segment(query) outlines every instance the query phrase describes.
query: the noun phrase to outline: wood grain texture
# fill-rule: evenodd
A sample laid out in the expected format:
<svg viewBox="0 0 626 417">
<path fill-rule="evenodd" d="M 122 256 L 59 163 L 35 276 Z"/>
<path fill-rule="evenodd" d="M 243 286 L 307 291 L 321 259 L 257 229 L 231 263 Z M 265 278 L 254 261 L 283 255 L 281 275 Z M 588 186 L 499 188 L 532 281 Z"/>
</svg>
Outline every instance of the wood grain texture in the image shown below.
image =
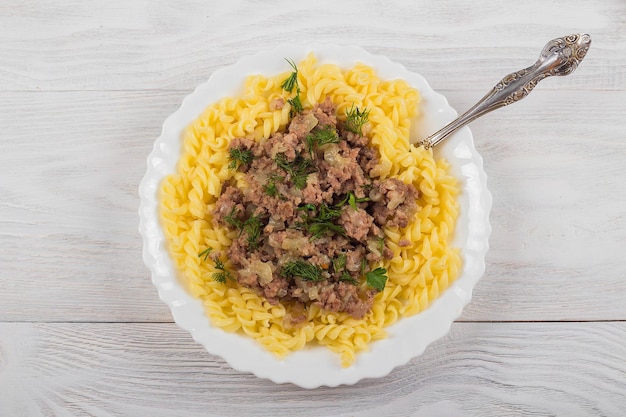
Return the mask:
<svg viewBox="0 0 626 417">
<path fill-rule="evenodd" d="M 365 380 L 353 386 L 305 391 L 292 385 L 278 385 L 231 369 L 221 360 L 208 354 L 173 324 L 0 324 L 0 415 L 13 417 L 62 416 L 260 416 L 410 416 L 414 417 L 507 415 L 512 416 L 623 416 L 626 412 L 626 348 L 623 342 L 626 337 L 626 323 L 516 324 L 480 324 L 460 323 L 454 325 L 449 335 L 429 348 L 425 354 L 380 380 Z"/>
<path fill-rule="evenodd" d="M 7 173 L 0 178 L 0 191 L 5 198 L 0 204 L 0 268 L 10 279 L 0 287 L 0 320 L 25 321 L 172 321 L 169 312 L 159 300 L 141 259 L 141 240 L 137 231 L 138 184 L 145 171 L 145 159 L 160 131 L 161 122 L 178 106 L 185 92 L 12 92 L 0 96 L 0 124 L 5 127 L 0 144 L 0 164 Z M 587 91 L 583 97 L 590 116 L 580 118 L 581 105 L 578 92 L 538 90 L 525 101 L 476 121 L 472 128 L 479 151 L 483 154 L 490 187 L 495 201 L 491 219 L 493 227 L 487 272 L 462 320 L 625 320 L 626 310 L 622 295 L 626 292 L 626 266 L 619 256 L 626 242 L 626 184 L 621 180 L 626 143 L 622 138 L 626 102 L 621 92 Z M 445 91 L 453 106 L 464 109 L 477 98 L 474 92 Z"/>
<path fill-rule="evenodd" d="M 622 253 L 626 245 L 626 140 L 626 3 L 622 0 L 576 2 L 531 0 L 507 4 L 485 1 L 322 0 L 314 2 L 235 0 L 226 2 L 184 1 L 69 1 L 7 0 L 0 4 L 0 417 L 77 416 L 399 416 L 424 417 L 489 416 L 626 416 L 626 267 Z M 460 111 L 471 106 L 504 75 L 532 64 L 547 40 L 573 32 L 590 32 L 594 42 L 585 60 L 572 76 L 546 79 L 523 101 L 473 122 L 471 127 L 494 198 L 491 245 L 485 275 L 474 290 L 474 299 L 445 338 L 429 347 L 425 354 L 380 380 L 365 380 L 354 386 L 306 391 L 291 385 L 278 385 L 233 370 L 222 360 L 209 354 L 173 323 L 168 308 L 160 301 L 141 260 L 141 239 L 137 231 L 138 184 L 145 171 L 145 161 L 166 117 L 178 108 L 183 98 L 218 69 L 249 54 L 286 42 L 327 42 L 361 46 L 376 54 L 382 54 L 422 75 Z"/>
<path fill-rule="evenodd" d="M 106 2 L 84 1 L 48 2 L 9 0 L 0 5 L 0 26 L 4 32 L 0 42 L 3 58 L 0 62 L 0 89 L 7 90 L 101 90 L 191 89 L 204 80 L 217 68 L 234 62 L 242 56 L 288 41 L 302 43 L 314 41 L 361 45 L 374 53 L 381 53 L 423 74 L 439 89 L 489 88 L 504 75 L 532 64 L 547 40 L 575 32 L 586 31 L 592 33 L 594 42 L 584 70 L 594 76 L 560 79 L 560 88 L 614 89 L 626 83 L 626 39 L 623 32 L 626 4 L 621 0 L 606 0 L 569 3 L 528 0 L 508 7 L 487 2 L 427 1 L 389 1 L 370 0 L 338 2 L 330 1 L 307 2 L 275 1 L 271 7 L 255 1 L 208 2 L 197 0 L 178 2 Z"/>
</svg>

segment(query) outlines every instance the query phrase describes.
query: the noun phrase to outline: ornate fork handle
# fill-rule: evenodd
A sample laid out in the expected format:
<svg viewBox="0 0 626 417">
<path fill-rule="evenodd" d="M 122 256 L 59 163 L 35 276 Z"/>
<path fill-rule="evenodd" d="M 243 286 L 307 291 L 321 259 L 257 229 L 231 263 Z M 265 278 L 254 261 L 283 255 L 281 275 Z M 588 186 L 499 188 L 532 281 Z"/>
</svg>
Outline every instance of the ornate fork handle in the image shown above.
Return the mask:
<svg viewBox="0 0 626 417">
<path fill-rule="evenodd" d="M 541 80 L 549 76 L 563 76 L 572 73 L 577 67 L 585 56 L 590 46 L 591 38 L 589 34 L 574 34 L 549 41 L 543 49 L 537 61 L 532 66 L 510 74 L 506 76 L 486 95 L 477 103 L 466 112 L 450 123 L 418 144 L 427 148 L 434 147 L 457 130 L 479 117 L 496 109 L 516 102 L 527 96 Z"/>
</svg>

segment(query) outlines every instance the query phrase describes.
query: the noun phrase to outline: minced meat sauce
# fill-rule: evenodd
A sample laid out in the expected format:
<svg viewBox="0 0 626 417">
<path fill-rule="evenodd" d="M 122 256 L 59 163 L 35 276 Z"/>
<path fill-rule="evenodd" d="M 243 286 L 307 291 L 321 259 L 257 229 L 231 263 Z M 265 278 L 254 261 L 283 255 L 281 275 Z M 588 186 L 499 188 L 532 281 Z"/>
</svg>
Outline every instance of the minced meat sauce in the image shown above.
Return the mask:
<svg viewBox="0 0 626 417">
<path fill-rule="evenodd" d="M 230 144 L 231 168 L 244 172 L 247 186 L 241 189 L 229 183 L 225 183 L 213 213 L 215 224 L 240 231 L 225 254 L 236 270 L 234 276 L 239 284 L 253 289 L 273 304 L 281 302 L 289 306 L 288 324 L 294 325 L 306 318 L 306 305 L 313 303 L 330 312 L 346 312 L 356 318 L 361 318 L 370 310 L 375 295 L 384 287 L 386 279 L 385 270 L 380 267 L 372 271 L 370 265 L 393 255 L 384 242 L 383 225 L 406 227 L 416 213 L 418 192 L 414 187 L 394 178 L 381 180 L 370 175 L 378 160 L 377 151 L 368 145 L 370 141 L 358 131 L 337 120 L 335 107 L 328 98 L 323 102 L 294 116 L 285 132 L 278 132 L 260 143 L 244 138 L 233 139 Z M 279 109 L 285 103 L 276 101 L 273 106 Z"/>
</svg>

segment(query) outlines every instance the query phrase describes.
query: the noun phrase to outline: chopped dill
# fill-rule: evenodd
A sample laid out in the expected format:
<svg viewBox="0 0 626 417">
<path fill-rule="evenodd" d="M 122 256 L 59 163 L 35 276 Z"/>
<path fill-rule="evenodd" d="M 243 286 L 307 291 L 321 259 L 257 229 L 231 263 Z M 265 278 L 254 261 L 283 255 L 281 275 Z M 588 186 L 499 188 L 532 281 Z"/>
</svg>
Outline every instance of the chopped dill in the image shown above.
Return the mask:
<svg viewBox="0 0 626 417">
<path fill-rule="evenodd" d="M 317 221 L 307 226 L 308 232 L 312 235 L 312 239 L 318 239 L 322 237 L 326 232 L 334 232 L 341 235 L 345 236 L 346 233 L 343 227 L 335 224 L 328 221 Z"/>
<path fill-rule="evenodd" d="M 362 135 L 362 129 L 363 125 L 368 122 L 369 114 L 370 110 L 367 109 L 361 110 L 353 104 L 351 108 L 348 110 L 346 112 L 347 119 L 345 123 L 345 127 L 350 131 L 357 134 Z"/>
<path fill-rule="evenodd" d="M 294 61 L 286 58 L 285 59 L 293 69 L 294 70 L 283 82 L 282 81 L 281 88 L 289 92 L 293 91 L 294 87 L 298 87 L 297 85 L 298 69 Z"/>
<path fill-rule="evenodd" d="M 249 250 L 256 250 L 259 246 L 259 237 L 261 233 L 262 225 L 260 218 L 257 216 L 251 215 L 246 221 L 242 221 L 236 217 L 237 211 L 233 208 L 230 214 L 224 217 L 224 220 L 235 229 L 239 230 L 240 234 L 244 231 L 247 235 L 247 239 L 249 246 Z"/>
<path fill-rule="evenodd" d="M 262 225 L 260 220 L 258 216 L 253 215 L 248 218 L 243 224 L 242 230 L 246 232 L 247 236 L 248 246 L 250 251 L 258 249 L 260 243 L 259 238 L 261 233 Z"/>
<path fill-rule="evenodd" d="M 322 269 L 318 266 L 302 260 L 295 261 L 289 262 L 283 266 L 282 273 L 285 276 L 289 278 L 298 277 L 306 281 L 320 281 L 324 279 L 322 275 Z"/>
<path fill-rule="evenodd" d="M 350 275 L 350 273 L 345 269 L 347 261 L 347 257 L 345 254 L 341 254 L 332 259 L 333 268 L 335 273 L 341 272 L 341 275 L 339 277 L 339 281 L 347 282 L 354 285 L 358 285 L 358 281 Z"/>
<path fill-rule="evenodd" d="M 333 270 L 337 273 L 343 270 L 345 270 L 345 268 L 347 261 L 347 257 L 345 254 L 341 254 L 337 256 L 338 257 L 332 259 Z"/>
<path fill-rule="evenodd" d="M 312 203 L 308 203 L 304 205 L 297 208 L 297 210 L 307 210 L 312 211 L 317 209 L 317 207 Z"/>
<path fill-rule="evenodd" d="M 291 181 L 297 189 L 305 189 L 308 175 L 312 172 L 312 160 L 304 158 L 300 155 L 297 156 L 293 162 L 289 162 L 284 153 L 278 153 L 275 158 L 275 164 L 289 174 Z"/>
<path fill-rule="evenodd" d="M 314 214 L 305 213 L 304 221 L 297 224 L 299 228 L 304 230 L 311 234 L 311 240 L 318 239 L 322 237 L 327 232 L 333 232 L 344 236 L 346 235 L 345 228 L 332 222 L 341 215 L 341 209 L 334 208 L 323 203 L 318 206 L 309 203 L 297 208 L 300 210 L 306 210 L 309 212 L 317 212 Z"/>
<path fill-rule="evenodd" d="M 271 197 L 276 197 L 278 194 L 278 190 L 276 186 L 275 182 L 269 182 L 264 185 L 263 184 L 263 189 L 267 195 L 268 194 Z"/>
<path fill-rule="evenodd" d="M 369 193 L 372 189 L 373 187 L 373 183 L 368 183 L 361 186 L 363 190 L 365 193 Z"/>
<path fill-rule="evenodd" d="M 284 180 L 284 177 L 277 174 L 271 174 L 268 178 L 266 184 L 263 185 L 263 188 L 266 194 L 267 194 L 271 197 L 276 197 L 279 193 L 277 188 L 276 183 Z"/>
<path fill-rule="evenodd" d="M 228 167 L 230 169 L 238 169 L 240 166 L 249 164 L 254 158 L 252 151 L 248 149 L 234 148 L 229 150 L 230 163 Z"/>
<path fill-rule="evenodd" d="M 358 281 L 349 274 L 348 271 L 343 270 L 341 277 L 340 275 L 339 281 L 347 282 L 353 285 L 357 285 L 358 283 Z"/>
<path fill-rule="evenodd" d="M 329 125 L 327 125 L 322 128 L 306 136 L 306 140 L 311 156 L 313 156 L 315 148 L 329 143 L 339 143 L 340 139 L 334 127 Z"/>
<path fill-rule="evenodd" d="M 213 248 L 211 247 L 208 248 L 198 254 L 198 258 L 203 257 L 205 258 L 202 260 L 206 261 Z"/>
<path fill-rule="evenodd" d="M 288 100 L 291 106 L 290 113 L 290 117 L 293 117 L 292 118 L 298 113 L 302 112 L 303 108 L 300 97 L 299 92 L 299 88 L 298 90 L 298 94 L 295 96 L 289 99 Z"/>
<path fill-rule="evenodd" d="M 379 252 L 382 254 L 384 250 L 385 244 L 384 238 L 382 237 L 378 238 L 377 239 L 377 244 Z"/>
<path fill-rule="evenodd" d="M 226 269 L 223 263 L 220 259 L 215 259 L 215 269 L 220 272 L 214 272 L 212 276 L 214 280 L 221 283 L 225 283 L 228 280 L 235 280 L 235 279 L 232 273 Z"/>
<path fill-rule="evenodd" d="M 300 88 L 298 82 L 298 70 L 297 66 L 294 61 L 286 58 L 285 59 L 294 70 L 281 84 L 281 88 L 290 93 L 295 89 L 296 91 L 296 95 L 288 100 L 291 106 L 290 117 L 294 117 L 295 115 L 303 110 L 303 108 L 300 97 Z"/>
<path fill-rule="evenodd" d="M 324 221 L 333 220 L 341 216 L 341 209 L 336 208 L 332 208 L 326 204 L 323 203 L 319 205 L 319 213 L 316 220 Z"/>
<path fill-rule="evenodd" d="M 236 217 L 237 216 L 237 212 L 234 207 L 228 215 L 224 217 L 224 220 L 230 225 L 235 228 L 239 230 L 241 230 L 243 226 L 243 222 Z"/>
</svg>

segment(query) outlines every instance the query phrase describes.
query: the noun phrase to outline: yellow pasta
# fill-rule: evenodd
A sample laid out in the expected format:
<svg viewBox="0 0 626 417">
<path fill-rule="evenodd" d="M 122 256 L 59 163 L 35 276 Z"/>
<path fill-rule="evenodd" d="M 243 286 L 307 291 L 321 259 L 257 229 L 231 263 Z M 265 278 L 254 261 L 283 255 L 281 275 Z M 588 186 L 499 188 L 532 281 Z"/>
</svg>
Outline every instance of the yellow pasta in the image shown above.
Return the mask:
<svg viewBox="0 0 626 417">
<path fill-rule="evenodd" d="M 385 328 L 400 319 L 421 312 L 452 283 L 460 270 L 461 252 L 449 246 L 449 236 L 453 232 L 458 212 L 456 197 L 459 191 L 456 179 L 449 174 L 447 162 L 433 159 L 432 151 L 409 145 L 410 122 L 418 114 L 420 94 L 403 80 L 381 80 L 373 69 L 360 63 L 347 70 L 331 64 L 318 65 L 314 55 L 310 54 L 297 65 L 303 107 L 309 108 L 329 96 L 336 107 L 339 119 L 345 119 L 345 112 L 353 104 L 370 110 L 368 136 L 380 155 L 379 162 L 372 173 L 383 178 L 394 177 L 412 184 L 420 191 L 419 210 L 414 221 L 405 228 L 385 227 L 386 244 L 394 253 L 393 258 L 378 265 L 387 269 L 388 279 L 385 289 L 376 296 L 372 310 L 362 319 L 356 319 L 345 313 L 329 313 L 314 305 L 308 306 L 306 323 L 293 327 L 284 324 L 286 309 L 281 305 L 273 305 L 252 291 L 233 282 L 219 283 L 212 278 L 216 266 L 197 255 L 207 247 L 217 251 L 226 250 L 237 233 L 213 225 L 212 212 L 225 180 L 234 180 L 243 187 L 241 172 L 229 169 L 228 146 L 234 137 L 246 137 L 259 141 L 286 127 L 289 122 L 289 103 L 279 110 L 271 110 L 270 101 L 287 96 L 280 86 L 287 73 L 272 76 L 252 75 L 245 80 L 242 96 L 225 98 L 209 106 L 184 132 L 182 154 L 175 173 L 165 178 L 160 187 L 160 216 L 169 252 L 190 293 L 202 300 L 213 325 L 229 332 L 241 332 L 253 338 L 280 358 L 313 342 L 325 346 L 339 355 L 343 366 L 351 366 L 359 351 L 366 350 L 372 341 L 385 337 Z"/>
</svg>

